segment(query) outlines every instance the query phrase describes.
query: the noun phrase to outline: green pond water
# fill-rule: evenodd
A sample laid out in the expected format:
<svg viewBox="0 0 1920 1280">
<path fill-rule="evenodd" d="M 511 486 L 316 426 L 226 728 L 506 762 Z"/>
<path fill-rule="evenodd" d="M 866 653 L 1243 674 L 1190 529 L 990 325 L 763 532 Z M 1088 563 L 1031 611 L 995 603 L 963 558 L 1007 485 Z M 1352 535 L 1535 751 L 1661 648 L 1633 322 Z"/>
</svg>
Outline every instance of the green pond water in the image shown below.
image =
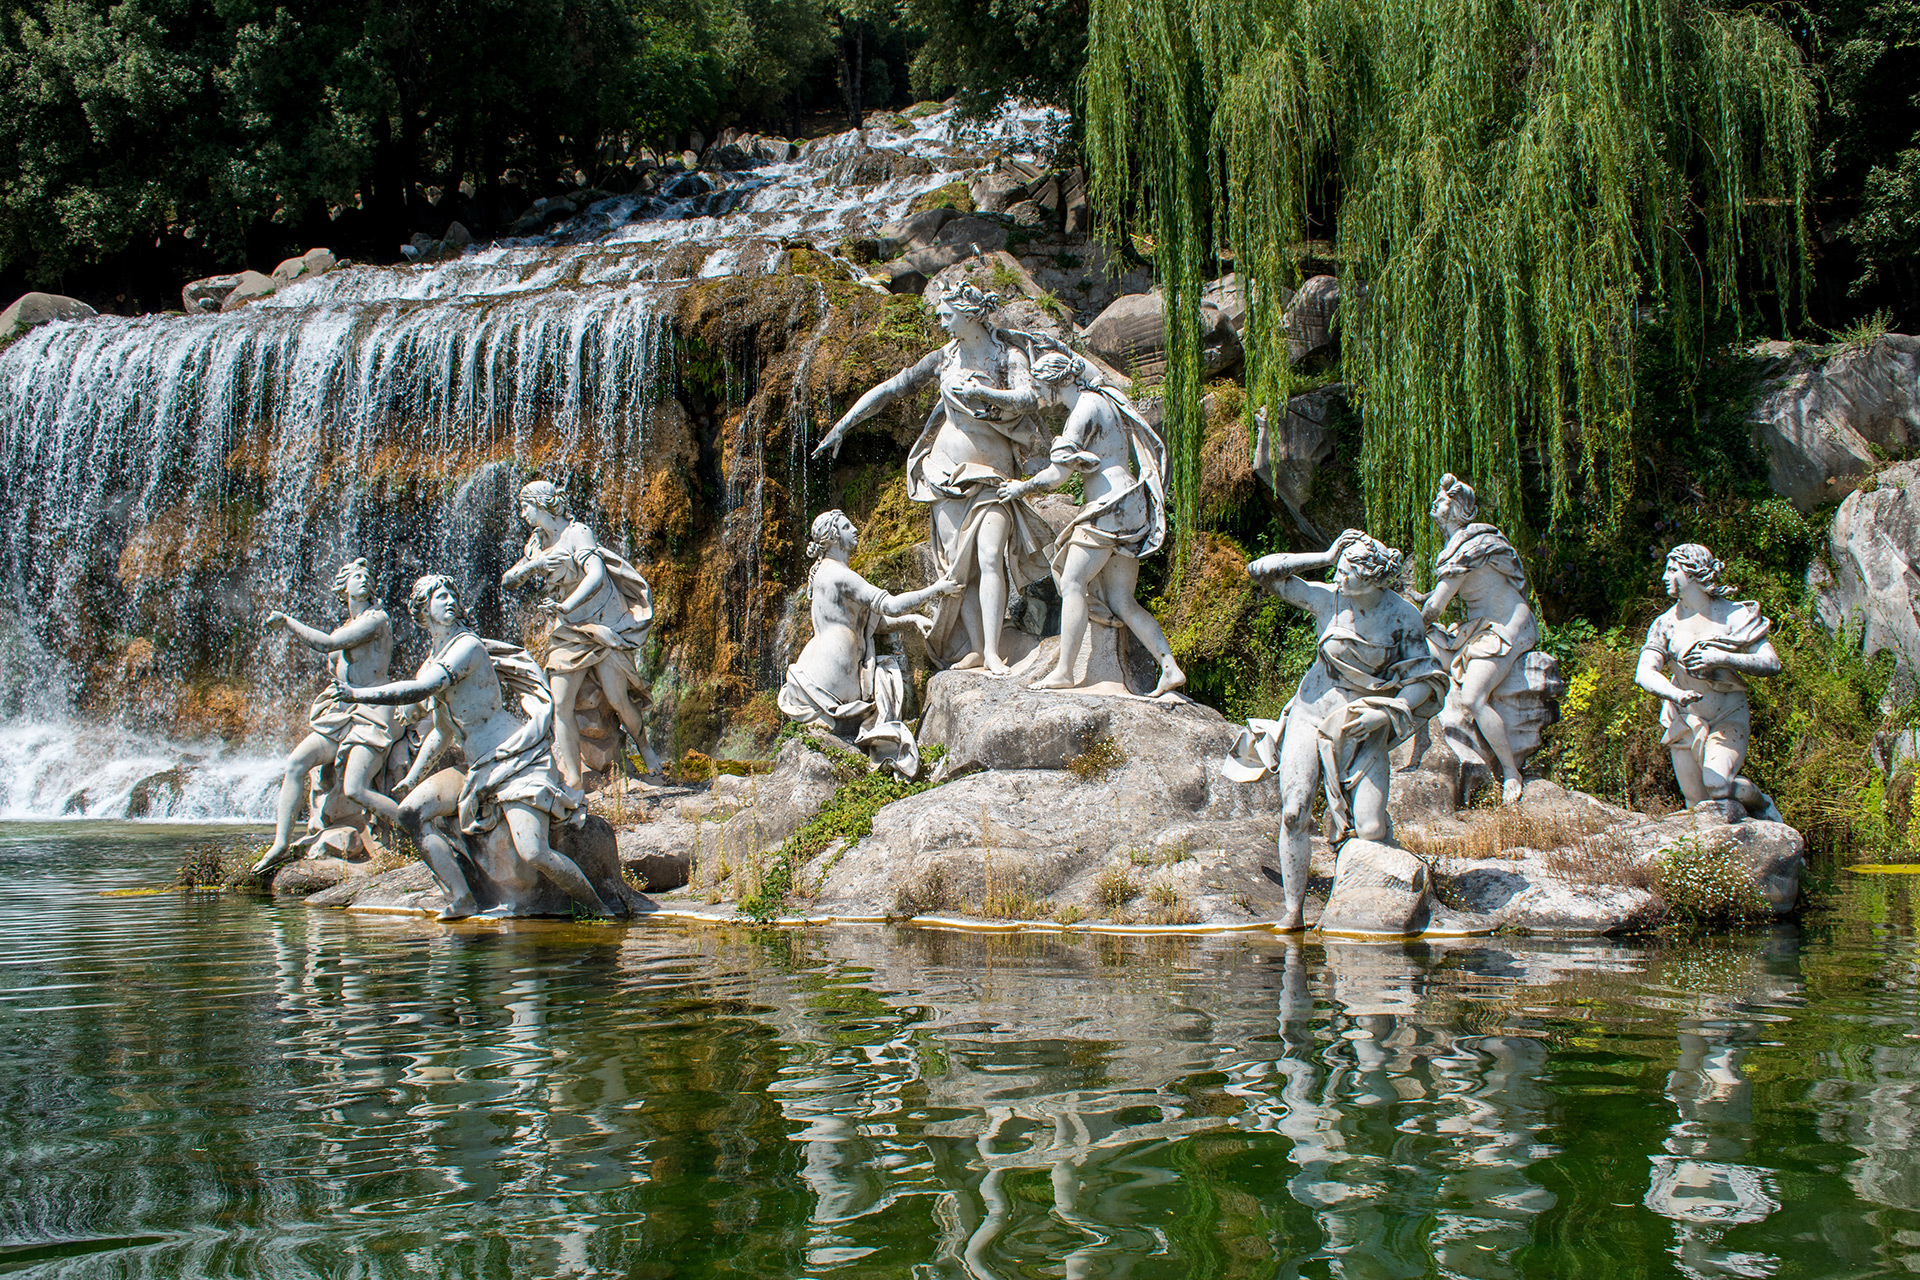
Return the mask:
<svg viewBox="0 0 1920 1280">
<path fill-rule="evenodd" d="M 194 831 L 74 823 L 0 830 L 0 1273 L 53 1276 L 1324 1277 L 1871 1276 L 1920 1272 L 1920 974 L 1911 877 L 1845 877 L 1800 924 L 1716 939 L 1557 943 L 1509 938 L 1420 945 L 1302 944 L 1268 936 L 1171 939 L 1005 936 L 879 927 L 792 931 L 534 923 L 449 926 L 205 894 L 103 898 L 101 891 L 165 882 Z"/>
</svg>

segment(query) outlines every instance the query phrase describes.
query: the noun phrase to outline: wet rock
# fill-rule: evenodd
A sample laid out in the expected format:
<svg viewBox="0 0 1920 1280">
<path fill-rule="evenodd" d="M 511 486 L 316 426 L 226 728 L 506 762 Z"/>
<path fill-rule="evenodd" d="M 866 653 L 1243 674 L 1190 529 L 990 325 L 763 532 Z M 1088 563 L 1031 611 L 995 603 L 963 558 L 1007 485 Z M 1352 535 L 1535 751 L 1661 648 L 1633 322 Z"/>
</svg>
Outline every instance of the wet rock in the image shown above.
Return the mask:
<svg viewBox="0 0 1920 1280">
<path fill-rule="evenodd" d="M 253 301 L 271 295 L 279 287 L 271 277 L 256 271 L 249 270 L 240 273 L 238 281 L 222 300 L 220 310 L 224 312 L 233 311 Z"/>
<path fill-rule="evenodd" d="M 337 265 L 334 256 L 326 248 L 316 248 L 308 251 L 300 256 L 283 260 L 270 275 L 278 288 L 304 277 L 324 274 Z"/>
<path fill-rule="evenodd" d="M 184 790 L 186 775 L 182 767 L 177 766 L 150 775 L 137 782 L 130 790 L 125 815 L 129 818 L 144 818 L 163 815 L 170 812 Z"/>
<path fill-rule="evenodd" d="M 447 249 L 458 250 L 471 246 L 474 242 L 473 236 L 462 223 L 455 221 L 451 223 L 441 242 Z"/>
<path fill-rule="evenodd" d="M 1879 466 L 1882 458 L 1912 450 L 1920 441 L 1920 337 L 1888 333 L 1867 346 L 1824 355 L 1782 343 L 1768 344 L 1760 349 L 1770 363 L 1766 373 L 1771 388 L 1757 404 L 1751 418 L 1755 441 L 1767 453 L 1771 488 L 1803 511 L 1841 499 Z"/>
<path fill-rule="evenodd" d="M 1086 187 L 1084 168 L 1076 167 L 1067 174 L 1061 185 L 1061 213 L 1063 228 L 1068 235 L 1086 235 L 1092 232 L 1092 215 Z"/>
<path fill-rule="evenodd" d="M 1017 202 L 1007 207 L 1004 215 L 1018 226 L 1029 228 L 1040 228 L 1048 222 L 1046 211 L 1036 202 L 1030 199 Z"/>
<path fill-rule="evenodd" d="M 904 178 L 930 175 L 934 171 L 930 162 L 921 156 L 885 148 L 869 147 L 849 154 L 829 169 L 828 178 L 835 185 L 853 187 L 869 187 Z"/>
<path fill-rule="evenodd" d="M 5 341 L 51 320 L 75 320 L 94 316 L 98 313 L 88 304 L 66 296 L 31 291 L 17 299 L 0 314 L 0 341 Z"/>
<path fill-rule="evenodd" d="M 1432 905 L 1428 867 L 1418 856 L 1393 845 L 1357 838 L 1348 840 L 1338 852 L 1334 882 L 1317 926 L 1324 932 L 1365 935 L 1403 936 L 1421 933 L 1428 923 Z"/>
<path fill-rule="evenodd" d="M 190 314 L 215 313 L 220 311 L 225 300 L 241 282 L 241 276 L 239 272 L 203 278 L 189 283 L 182 288 L 182 302 L 184 310 Z"/>
<path fill-rule="evenodd" d="M 986 213 L 1004 213 L 1010 205 L 1025 198 L 1026 180 L 1013 172 L 997 171 L 976 178 L 969 188 L 977 210 Z"/>
<path fill-rule="evenodd" d="M 1256 411 L 1256 437 L 1253 470 L 1285 505 L 1299 530 L 1313 542 L 1324 543 L 1331 541 L 1306 514 L 1304 508 L 1313 490 L 1313 481 L 1320 468 L 1331 462 L 1337 453 L 1332 424 L 1346 393 L 1345 384 L 1335 384 L 1291 397 L 1276 426 L 1264 409 Z"/>
<path fill-rule="evenodd" d="M 941 229 L 961 216 L 958 211 L 945 207 L 936 207 L 913 214 L 897 222 L 887 224 L 880 229 L 879 251 L 884 258 L 896 258 L 906 253 L 933 245 Z M 1005 233 L 1001 232 L 1001 244 L 1005 242 Z"/>
<path fill-rule="evenodd" d="M 663 893 L 684 887 L 690 880 L 692 866 L 691 849 L 661 850 L 646 849 L 630 857 L 623 855 L 622 860 L 628 878 L 646 893 Z"/>
<path fill-rule="evenodd" d="M 1867 655 L 1892 650 L 1906 682 L 1920 678 L 1920 462 L 1896 463 L 1875 477 L 1873 486 L 1850 493 L 1835 514 L 1829 532 L 1826 563 L 1816 560 L 1808 572 L 1822 623 L 1830 629 L 1855 628 Z"/>
</svg>

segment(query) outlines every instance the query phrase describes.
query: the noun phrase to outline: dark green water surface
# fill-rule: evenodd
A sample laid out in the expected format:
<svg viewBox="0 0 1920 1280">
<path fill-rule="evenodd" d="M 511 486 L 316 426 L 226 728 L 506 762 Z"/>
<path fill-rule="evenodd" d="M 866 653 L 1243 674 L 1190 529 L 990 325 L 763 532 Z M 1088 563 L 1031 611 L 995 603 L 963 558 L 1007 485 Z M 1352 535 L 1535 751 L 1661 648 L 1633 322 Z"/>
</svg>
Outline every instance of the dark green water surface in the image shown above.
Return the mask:
<svg viewBox="0 0 1920 1280">
<path fill-rule="evenodd" d="M 1244 937 L 1175 940 L 987 936 L 875 926 L 792 932 L 547 923 L 442 925 L 211 895 L 101 897 L 99 891 L 164 882 L 191 831 L 76 824 L 0 827 L 0 1274 L 106 1276 L 1355 1277 L 1872 1276 L 1920 1272 L 1920 1067 L 1914 898 L 1907 877 L 1853 877 L 1800 924 L 1722 940 L 1554 943 L 1514 939 L 1380 946 Z"/>
</svg>

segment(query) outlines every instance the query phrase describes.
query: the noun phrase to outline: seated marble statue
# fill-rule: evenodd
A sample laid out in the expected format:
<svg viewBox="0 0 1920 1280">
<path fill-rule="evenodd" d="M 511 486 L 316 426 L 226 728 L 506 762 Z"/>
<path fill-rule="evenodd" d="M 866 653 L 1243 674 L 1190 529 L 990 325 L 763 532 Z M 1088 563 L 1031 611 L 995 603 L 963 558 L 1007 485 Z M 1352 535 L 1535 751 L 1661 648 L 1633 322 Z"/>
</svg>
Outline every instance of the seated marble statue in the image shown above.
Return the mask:
<svg viewBox="0 0 1920 1280">
<path fill-rule="evenodd" d="M 1519 801 L 1523 787 L 1521 768 L 1495 696 L 1517 662 L 1539 642 L 1539 630 L 1528 600 L 1526 571 L 1514 546 L 1496 526 L 1473 521 L 1478 501 L 1472 488 L 1449 473 L 1442 477 L 1429 515 L 1448 539 L 1435 561 L 1436 587 L 1422 599 L 1422 614 L 1430 625 L 1428 637 L 1437 657 L 1449 667 L 1450 689 L 1442 718 L 1456 718 L 1470 739 L 1475 730 L 1501 772 L 1503 805 Z M 1438 621 L 1456 598 L 1462 606 L 1465 620 L 1449 626 Z"/>
<path fill-rule="evenodd" d="M 1001 484 L 1000 498 L 1015 503 L 1031 491 L 1056 489 L 1078 474 L 1085 490 L 1079 511 L 1057 535 L 1048 553 L 1063 605 L 1059 655 L 1054 670 L 1033 682 L 1033 688 L 1073 688 L 1075 665 L 1093 622 L 1127 626 L 1159 663 L 1160 679 L 1148 696 L 1157 697 L 1180 687 L 1186 679 L 1159 624 L 1135 597 L 1140 559 L 1160 549 L 1167 527 L 1165 487 L 1166 451 L 1161 439 L 1121 392 L 1109 385 L 1087 361 L 1069 352 L 1053 349 L 1034 361 L 1031 373 L 1043 403 L 1061 403 L 1069 412 L 1063 428 L 1051 447 L 1049 465 L 1029 479 Z"/>
<path fill-rule="evenodd" d="M 933 621 L 913 612 L 935 598 L 959 594 L 961 585 L 947 576 L 926 588 L 896 596 L 869 583 L 848 564 L 859 535 L 851 521 L 838 509 L 823 513 L 812 523 L 808 554 L 816 558 L 807 585 L 814 633 L 788 671 L 776 702 L 784 715 L 806 724 L 816 724 L 864 749 L 875 762 L 909 779 L 917 775 L 921 763 L 913 731 L 901 720 L 906 675 L 898 658 L 877 654 L 876 635 L 913 626 L 926 635 Z"/>
<path fill-rule="evenodd" d="M 541 479 L 523 486 L 518 495 L 520 515 L 532 530 L 521 559 L 502 576 L 502 585 L 510 588 L 536 579 L 546 589 L 540 607 L 555 619 L 544 664 L 554 700 L 554 753 L 568 786 L 579 787 L 583 779 L 579 730 L 575 717 L 576 698 L 589 674 L 597 679 L 610 707 L 640 751 L 650 773 L 658 773 L 662 766 L 648 739 L 642 709 L 649 697 L 638 663 L 654 617 L 648 582 L 624 559 L 601 545 L 588 525 L 573 519 L 555 485 Z"/>
<path fill-rule="evenodd" d="M 278 797 L 275 833 L 271 845 L 251 869 L 259 875 L 295 856 L 292 831 L 299 805 L 307 793 L 309 776 L 316 770 L 338 772 L 340 792 L 349 800 L 374 813 L 380 799 L 372 784 L 385 765 L 395 732 L 393 709 L 385 706 L 362 706 L 340 702 L 331 681 L 310 707 L 310 732 L 288 757 Z M 266 615 L 264 626 L 283 629 L 310 648 L 328 655 L 334 679 L 370 684 L 386 681 L 393 649 L 393 632 L 388 615 L 373 596 L 368 560 L 360 557 L 340 567 L 332 586 L 344 603 L 345 621 L 332 631 L 319 630 L 277 610 Z"/>
<path fill-rule="evenodd" d="M 1331 842 L 1337 847 L 1351 835 L 1382 843 L 1392 839 L 1388 808 L 1392 749 L 1438 709 L 1447 687 L 1446 675 L 1430 650 L 1421 613 L 1395 590 L 1401 576 L 1401 554 L 1356 530 L 1346 530 L 1322 553 L 1281 553 L 1262 557 L 1248 566 L 1248 574 L 1280 597 L 1314 615 L 1318 653 L 1278 721 L 1252 720 L 1239 735 L 1222 770 L 1231 781 L 1251 782 L 1278 772 L 1283 818 L 1279 840 L 1284 908 L 1281 928 L 1303 928 L 1315 791 L 1325 791 Z M 1334 567 L 1332 583 L 1308 581 L 1302 574 Z"/>
<path fill-rule="evenodd" d="M 1690 805 L 1710 801 L 1736 801 L 1750 814 L 1779 820 L 1771 800 L 1741 773 L 1751 733 L 1747 678 L 1776 676 L 1782 669 L 1779 656 L 1768 638 L 1771 623 L 1760 614 L 1757 602 L 1732 600 L 1733 589 L 1719 582 L 1725 566 L 1700 544 L 1681 544 L 1668 554 L 1664 576 L 1666 591 L 1676 602 L 1649 627 L 1636 672 L 1637 684 L 1663 700 L 1661 721 L 1680 789 Z"/>
<path fill-rule="evenodd" d="M 553 703 L 541 669 L 524 649 L 499 641 L 484 641 L 467 626 L 450 578 L 429 574 L 415 581 L 409 601 L 411 615 L 428 631 L 432 649 L 413 680 L 372 686 L 335 682 L 341 702 L 399 706 L 431 700 L 432 726 L 401 788 L 405 797 L 395 806 L 382 798 L 390 816 L 414 838 L 448 898 L 443 920 L 473 915 L 480 909 L 460 861 L 462 854 L 473 860 L 502 899 L 484 914 L 518 915 L 543 874 L 588 912 L 613 916 L 578 865 L 550 845 L 551 823 L 567 820 L 585 799 L 561 777 L 552 752 Z M 490 855 L 486 835 L 504 823 L 514 856 L 504 860 Z M 449 748 L 459 746 L 468 762 L 465 769 L 450 767 L 428 775 Z"/>
</svg>

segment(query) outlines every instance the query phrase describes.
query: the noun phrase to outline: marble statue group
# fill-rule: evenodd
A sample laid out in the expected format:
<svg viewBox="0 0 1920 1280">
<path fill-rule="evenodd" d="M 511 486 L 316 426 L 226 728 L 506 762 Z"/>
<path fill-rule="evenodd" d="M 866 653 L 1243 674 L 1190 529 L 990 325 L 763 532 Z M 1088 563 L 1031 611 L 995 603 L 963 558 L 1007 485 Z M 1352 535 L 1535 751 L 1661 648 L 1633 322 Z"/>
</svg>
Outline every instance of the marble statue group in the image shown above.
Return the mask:
<svg viewBox="0 0 1920 1280">
<path fill-rule="evenodd" d="M 1167 452 L 1159 433 L 1098 364 L 1051 339 L 996 325 L 997 296 L 966 284 L 942 293 L 935 314 L 951 340 L 861 396 L 821 439 L 815 455 L 837 455 L 848 433 L 888 404 L 930 385 L 938 396 L 906 463 L 907 496 L 928 508 L 931 584 L 889 592 L 854 570 L 860 531 L 840 509 L 812 519 L 805 591 L 812 633 L 786 670 L 776 703 L 786 718 L 837 736 L 903 779 L 924 771 L 909 707 L 915 687 L 901 639 L 918 637 L 930 666 L 1079 697 L 1135 697 L 1178 705 L 1186 678 L 1160 625 L 1136 597 L 1141 560 L 1161 550 L 1168 535 Z M 288 758 L 262 872 L 302 852 L 292 828 L 304 796 L 311 833 L 343 811 L 380 819 L 409 834 L 447 896 L 446 916 L 520 913 L 543 877 L 590 914 L 617 912 L 558 845 L 585 802 L 578 697 L 593 683 L 653 774 L 662 768 L 648 740 L 641 655 L 655 616 L 646 578 L 572 515 L 555 485 L 538 479 L 520 489 L 518 510 L 530 536 L 502 585 L 535 588 L 548 629 L 538 660 L 523 646 L 474 634 L 450 578 L 429 573 L 414 583 L 407 609 L 430 643 L 412 679 L 391 679 L 394 633 L 364 558 L 342 565 L 335 582 L 344 617 L 331 631 L 273 612 L 264 622 L 328 658 L 331 679 L 310 707 L 310 731 Z M 1443 475 L 1429 514 L 1443 540 L 1425 592 L 1413 590 L 1402 553 L 1360 530 L 1346 529 L 1325 550 L 1266 554 L 1246 566 L 1252 581 L 1313 619 L 1315 656 L 1277 718 L 1249 720 L 1217 768 L 1236 784 L 1278 779 L 1282 928 L 1304 927 L 1311 840 L 1318 826 L 1338 851 L 1355 841 L 1391 846 L 1395 750 L 1442 751 L 1481 769 L 1503 805 L 1523 799 L 1525 764 L 1564 684 L 1545 653 L 1522 557 L 1501 529 L 1482 520 L 1473 487 Z M 1686 543 L 1669 553 L 1664 582 L 1674 605 L 1650 627 L 1637 669 L 1638 684 L 1663 702 L 1661 721 L 1680 788 L 1690 803 L 1722 805 L 1730 820 L 1778 813 L 1743 771 L 1750 724 L 1746 681 L 1780 671 L 1765 617 L 1721 582 L 1725 567 L 1704 547 Z M 1060 608 L 1057 639 L 1011 623 L 1009 606 L 1050 580 Z"/>
</svg>

